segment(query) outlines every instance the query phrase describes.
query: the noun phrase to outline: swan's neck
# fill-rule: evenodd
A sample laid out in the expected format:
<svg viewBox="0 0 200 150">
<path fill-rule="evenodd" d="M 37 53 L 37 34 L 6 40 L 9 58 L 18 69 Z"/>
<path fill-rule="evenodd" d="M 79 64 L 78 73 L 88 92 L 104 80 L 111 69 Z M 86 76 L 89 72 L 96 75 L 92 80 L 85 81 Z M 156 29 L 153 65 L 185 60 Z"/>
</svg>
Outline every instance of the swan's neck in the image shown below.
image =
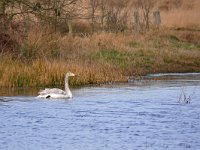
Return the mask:
<svg viewBox="0 0 200 150">
<path fill-rule="evenodd" d="M 69 77 L 67 75 L 65 78 L 65 90 L 66 94 L 70 96 L 71 98 L 72 94 L 69 88 Z"/>
</svg>

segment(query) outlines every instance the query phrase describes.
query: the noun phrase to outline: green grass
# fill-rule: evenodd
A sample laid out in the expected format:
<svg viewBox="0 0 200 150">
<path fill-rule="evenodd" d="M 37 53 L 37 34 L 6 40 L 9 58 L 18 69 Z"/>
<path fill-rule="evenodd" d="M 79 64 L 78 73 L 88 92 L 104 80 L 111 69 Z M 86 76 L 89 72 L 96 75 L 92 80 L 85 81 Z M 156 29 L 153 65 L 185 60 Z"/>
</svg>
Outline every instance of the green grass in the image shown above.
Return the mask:
<svg viewBox="0 0 200 150">
<path fill-rule="evenodd" d="M 129 46 L 132 48 L 143 48 L 145 46 L 143 44 L 135 41 L 131 41 L 130 43 L 129 41 Z"/>
<path fill-rule="evenodd" d="M 165 36 L 160 36 L 160 38 L 155 40 L 155 47 L 160 48 L 164 47 L 162 46 L 167 46 L 174 49 L 180 49 L 189 50 L 193 50 L 195 49 L 200 50 L 200 43 L 197 43 L 195 44 L 191 42 L 182 41 L 177 37 L 174 35 L 163 35 Z M 162 41 L 167 41 L 168 43 L 168 45 L 164 45 L 163 43 L 165 43 Z"/>
<path fill-rule="evenodd" d="M 129 53 L 120 51 L 114 49 L 110 50 L 107 49 L 103 49 L 99 51 L 96 53 L 92 55 L 93 59 L 96 59 L 105 61 L 105 62 L 115 66 L 118 67 L 127 67 L 128 65 L 128 61 L 126 60 L 129 60 Z"/>
</svg>

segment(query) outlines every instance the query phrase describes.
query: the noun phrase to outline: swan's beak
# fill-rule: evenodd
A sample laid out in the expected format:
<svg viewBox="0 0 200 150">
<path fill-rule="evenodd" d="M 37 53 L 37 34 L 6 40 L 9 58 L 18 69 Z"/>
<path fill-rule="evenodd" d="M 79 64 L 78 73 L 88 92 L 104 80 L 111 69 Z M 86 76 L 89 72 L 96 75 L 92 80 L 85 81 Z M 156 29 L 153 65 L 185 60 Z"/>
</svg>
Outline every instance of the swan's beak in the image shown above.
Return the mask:
<svg viewBox="0 0 200 150">
<path fill-rule="evenodd" d="M 70 76 L 75 76 L 75 74 L 71 72 L 69 72 L 65 75 Z"/>
<path fill-rule="evenodd" d="M 72 73 L 71 76 L 76 76 L 76 75 Z"/>
</svg>

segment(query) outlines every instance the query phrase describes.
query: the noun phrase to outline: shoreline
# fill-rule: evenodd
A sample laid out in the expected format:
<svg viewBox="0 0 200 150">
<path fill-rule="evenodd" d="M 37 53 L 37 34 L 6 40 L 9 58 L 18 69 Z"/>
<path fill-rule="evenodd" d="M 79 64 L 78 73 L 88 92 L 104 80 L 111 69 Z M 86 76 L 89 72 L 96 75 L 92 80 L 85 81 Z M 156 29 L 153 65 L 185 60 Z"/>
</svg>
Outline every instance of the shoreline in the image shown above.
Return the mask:
<svg viewBox="0 0 200 150">
<path fill-rule="evenodd" d="M 193 72 L 191 73 L 165 73 L 151 74 L 143 76 L 136 78 L 135 77 L 129 78 L 129 81 L 118 81 L 106 83 L 94 84 L 87 85 L 71 86 L 70 88 L 72 91 L 78 89 L 85 88 L 98 87 L 96 88 L 107 87 L 111 87 L 111 88 L 115 87 L 131 85 L 132 86 L 138 86 L 145 85 L 156 84 L 158 80 L 159 81 L 169 81 L 174 80 L 178 82 L 180 77 L 184 79 L 185 79 L 186 82 L 189 75 L 191 79 L 191 76 L 195 76 L 195 78 L 191 80 L 188 81 L 192 82 L 190 81 L 196 82 L 197 80 L 199 84 L 200 80 L 200 72 Z M 45 87 L 41 86 L 43 87 L 11 87 L 13 88 L 7 87 L 1 87 L 0 96 L 0 98 L 4 97 L 21 96 L 36 96 L 38 95 L 38 91 L 45 88 L 55 88 L 64 89 L 64 86 L 51 87 Z"/>
</svg>

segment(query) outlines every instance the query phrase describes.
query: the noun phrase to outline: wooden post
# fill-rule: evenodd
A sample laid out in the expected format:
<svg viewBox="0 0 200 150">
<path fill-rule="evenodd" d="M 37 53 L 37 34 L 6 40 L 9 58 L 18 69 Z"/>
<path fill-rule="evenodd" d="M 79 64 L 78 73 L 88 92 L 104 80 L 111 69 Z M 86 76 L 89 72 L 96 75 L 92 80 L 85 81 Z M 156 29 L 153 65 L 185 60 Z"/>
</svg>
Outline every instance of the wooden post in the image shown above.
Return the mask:
<svg viewBox="0 0 200 150">
<path fill-rule="evenodd" d="M 155 11 L 154 13 L 153 11 L 154 23 L 155 27 L 158 28 L 159 28 L 161 23 L 160 12 L 159 11 Z"/>
<path fill-rule="evenodd" d="M 70 15 L 71 14 L 67 14 L 66 19 L 67 19 L 68 33 L 69 36 L 72 36 L 73 32 L 72 23 L 72 19 Z"/>
<path fill-rule="evenodd" d="M 140 12 L 136 11 L 134 13 L 134 31 L 139 32 L 140 28 L 139 21 L 139 13 Z"/>
</svg>

